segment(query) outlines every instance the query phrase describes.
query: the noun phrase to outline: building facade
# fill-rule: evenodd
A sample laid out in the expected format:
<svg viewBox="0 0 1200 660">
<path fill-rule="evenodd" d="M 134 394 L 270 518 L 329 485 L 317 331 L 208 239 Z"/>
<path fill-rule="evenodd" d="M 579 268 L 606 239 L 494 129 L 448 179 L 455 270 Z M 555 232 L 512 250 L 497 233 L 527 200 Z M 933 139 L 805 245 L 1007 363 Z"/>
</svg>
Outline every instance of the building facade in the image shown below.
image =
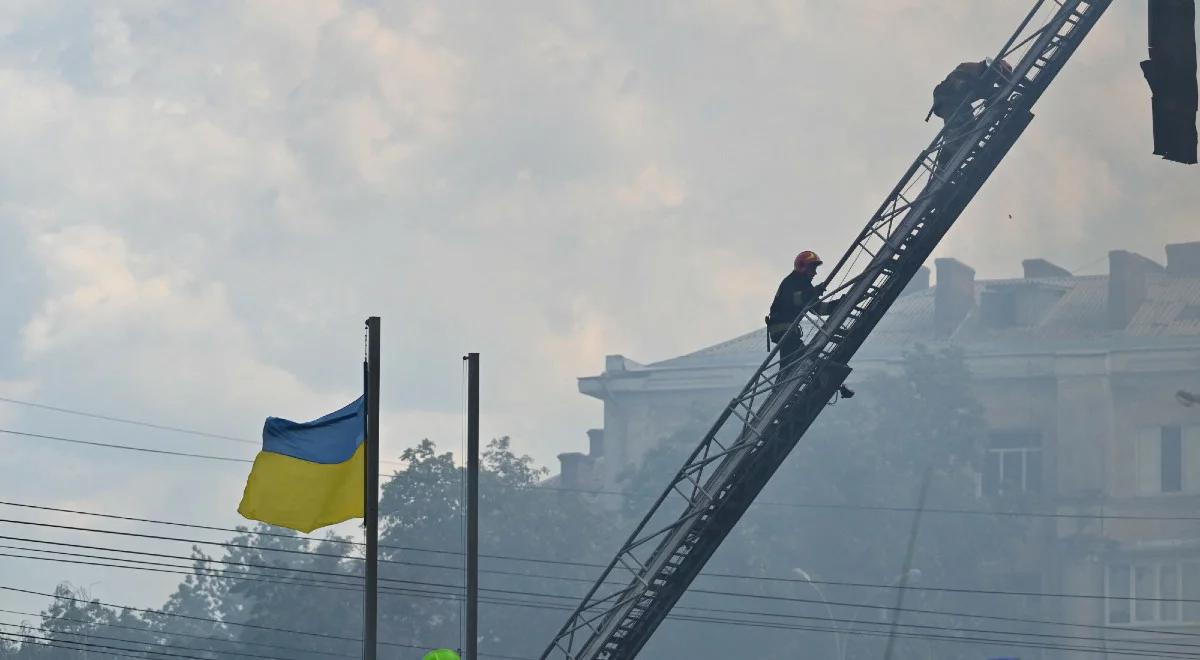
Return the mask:
<svg viewBox="0 0 1200 660">
<path fill-rule="evenodd" d="M 894 369 L 904 353 L 918 343 L 962 349 L 986 415 L 990 440 L 980 481 L 980 497 L 1019 491 L 1038 500 L 1041 510 L 1061 514 L 1044 526 L 1046 543 L 1037 550 L 1041 591 L 1104 596 L 1066 600 L 1044 614 L 1057 620 L 1107 628 L 1099 632 L 1116 641 L 1164 636 L 1135 629 L 1200 629 L 1200 406 L 1186 407 L 1175 397 L 1178 390 L 1200 390 L 1200 243 L 1167 245 L 1165 264 L 1128 251 L 1111 251 L 1107 275 L 1078 276 L 1042 259 L 1025 260 L 1020 279 L 977 280 L 973 268 L 950 258 L 935 260 L 936 286 L 930 286 L 930 272 L 924 268 L 884 318 L 852 363 L 856 373 Z M 653 364 L 641 364 L 620 355 L 608 355 L 603 373 L 579 379 L 580 392 L 604 402 L 604 429 L 591 431 L 589 451 L 560 455 L 562 487 L 611 490 L 626 467 L 636 464 L 653 444 L 696 419 L 711 419 L 734 395 L 765 356 L 766 334 L 759 330 L 702 350 Z M 1043 657 L 1096 657 L 1094 652 Z"/>
</svg>

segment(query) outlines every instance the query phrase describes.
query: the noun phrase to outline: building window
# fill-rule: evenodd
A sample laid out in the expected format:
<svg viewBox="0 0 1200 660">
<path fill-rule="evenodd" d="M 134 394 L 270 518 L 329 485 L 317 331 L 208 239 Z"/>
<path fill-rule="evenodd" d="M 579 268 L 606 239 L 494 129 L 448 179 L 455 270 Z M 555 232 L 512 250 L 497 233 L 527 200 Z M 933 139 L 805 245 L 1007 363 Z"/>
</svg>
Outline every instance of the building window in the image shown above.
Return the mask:
<svg viewBox="0 0 1200 660">
<path fill-rule="evenodd" d="M 1192 622 L 1200 622 L 1200 561 L 1157 561 L 1151 562 L 1112 563 L 1108 565 L 1106 579 L 1106 615 L 1109 624 Z"/>
<path fill-rule="evenodd" d="M 1165 493 L 1200 492 L 1200 427 L 1163 426 L 1146 428 L 1138 431 L 1136 443 L 1136 484 L 1138 495 L 1153 495 Z"/>
<path fill-rule="evenodd" d="M 992 496 L 1016 493 L 1035 493 L 1041 491 L 1042 471 L 1042 450 L 1040 433 L 1025 431 L 1002 431 L 992 433 L 986 455 L 983 477 L 983 491 L 985 495 Z"/>
</svg>

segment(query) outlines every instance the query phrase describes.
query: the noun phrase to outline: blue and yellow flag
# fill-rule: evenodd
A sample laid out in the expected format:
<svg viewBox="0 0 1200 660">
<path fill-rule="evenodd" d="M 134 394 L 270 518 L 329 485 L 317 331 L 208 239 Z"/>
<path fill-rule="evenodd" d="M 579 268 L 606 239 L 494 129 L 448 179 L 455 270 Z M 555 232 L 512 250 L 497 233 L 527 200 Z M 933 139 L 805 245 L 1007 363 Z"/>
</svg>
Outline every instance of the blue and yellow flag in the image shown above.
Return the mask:
<svg viewBox="0 0 1200 660">
<path fill-rule="evenodd" d="M 271 417 L 264 424 L 262 449 L 254 461 L 238 511 L 246 518 L 305 532 L 364 515 L 364 469 L 365 397 L 361 398 L 341 409 L 311 422 L 302 423 Z"/>
</svg>

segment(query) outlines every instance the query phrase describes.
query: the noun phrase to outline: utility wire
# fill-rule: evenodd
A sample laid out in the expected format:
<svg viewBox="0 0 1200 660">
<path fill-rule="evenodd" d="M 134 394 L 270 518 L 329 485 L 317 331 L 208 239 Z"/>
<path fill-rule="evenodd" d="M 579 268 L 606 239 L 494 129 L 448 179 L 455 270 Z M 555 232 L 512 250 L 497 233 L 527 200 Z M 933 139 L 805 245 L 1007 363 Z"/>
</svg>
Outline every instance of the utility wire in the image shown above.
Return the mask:
<svg viewBox="0 0 1200 660">
<path fill-rule="evenodd" d="M 8 403 L 50 411 L 78 416 L 179 433 L 254 445 L 261 444 L 255 441 L 228 435 L 208 432 L 163 424 L 112 416 L 37 403 L 5 397 L 0 397 L 0 402 Z"/>
<path fill-rule="evenodd" d="M 162 630 L 154 630 L 147 628 L 140 628 L 107 622 L 101 622 L 62 616 L 53 616 L 51 620 L 87 624 L 144 633 L 162 637 L 195 639 L 244 646 L 255 646 L 275 650 L 290 651 L 349 658 L 359 658 L 356 655 L 274 644 L 194 634 L 176 631 Z M 16 610 L 0 609 L 0 613 L 38 617 L 45 617 L 45 613 L 38 613 Z M 213 651 L 225 653 L 228 651 Z"/>
<path fill-rule="evenodd" d="M 0 397 L 0 402 L 4 402 L 19 405 L 50 411 L 148 428 L 173 432 L 208 438 L 225 440 L 250 445 L 261 446 L 261 442 L 233 436 L 140 420 L 105 415 L 4 397 Z M 395 461 L 381 460 L 380 462 L 385 464 L 400 465 L 404 464 Z M 45 438 L 68 442 L 72 441 L 64 438 Z M 91 443 L 97 446 L 109 446 L 99 443 Z M 119 448 L 129 448 L 117 445 L 113 446 Z"/>
<path fill-rule="evenodd" d="M 978 633 L 1002 635 L 1008 637 L 987 639 L 975 636 L 969 639 L 946 635 L 933 635 L 901 631 L 896 636 L 941 640 L 964 643 L 975 643 L 986 641 L 1033 648 L 1068 650 L 1092 650 L 1086 647 L 1039 644 L 1020 639 L 1007 639 L 1011 637 L 1028 636 L 1032 634 L 1015 631 L 993 631 L 974 629 L 957 629 L 949 630 L 941 626 L 924 626 L 917 624 L 901 624 L 901 627 L 963 633 Z M 837 632 L 854 635 L 878 636 L 882 634 L 870 631 L 848 630 L 837 628 L 820 628 L 802 625 L 769 623 L 749 620 L 681 615 L 671 615 L 671 619 L 684 621 L 748 627 Z M 1153 654 L 1143 653 L 1144 649 L 1121 649 L 1109 647 L 1110 652 L 1121 651 L 1140 656 L 1194 658 L 1200 655 L 1166 649 L 1155 649 Z M 570 610 L 570 606 L 564 606 L 524 601 L 485 599 L 488 603 L 564 611 Z M 835 624 L 846 620 L 812 616 L 786 615 L 737 611 L 728 611 L 736 614 L 781 616 L 822 621 L 828 620 Z M 1138 644 L 1177 646 L 1182 645 L 1148 641 L 1122 640 Z M 703 608 L 683 607 L 683 610 L 714 611 Z M 1100 641 L 1094 638 L 1068 637 L 1066 639 L 1078 639 L 1090 641 Z M 1039 635 L 1048 638 L 1061 638 L 1054 635 Z M 511 658 L 515 656 L 496 656 Z"/>
<path fill-rule="evenodd" d="M 349 574 L 241 562 L 237 562 L 98 546 L 51 541 L 22 537 L 0 536 L 1 539 L 115 553 L 126 553 L 153 557 L 217 563 L 246 568 L 260 568 L 278 571 L 340 577 L 359 577 Z M 901 608 L 901 612 L 998 620 L 1045 625 L 1074 625 L 1092 628 L 1083 624 L 1073 624 L 1041 619 L 1022 619 L 1011 617 L 995 617 L 958 612 Z M 695 593 L 720 596 L 807 603 L 817 602 L 811 599 L 713 590 L 698 588 L 691 591 Z M 70 556 L 98 559 L 113 559 L 133 563 L 125 559 L 40 549 L 0 545 L 0 548 L 40 552 L 48 552 Z M 420 581 L 406 581 L 382 578 L 383 582 L 394 582 L 446 588 L 461 589 L 462 585 Z M 527 591 L 518 594 L 574 600 L 575 596 L 540 593 Z M 502 574 L 533 578 L 560 579 L 556 576 L 535 576 L 517 573 L 502 572 Z M 825 600 L 825 604 L 849 607 L 865 607 L 857 604 Z M 1096 629 L 1125 631 L 1128 629 L 1096 626 Z M 150 565 L 187 568 L 173 564 L 169 565 L 152 562 Z M 242 575 L 234 575 L 229 579 L 240 579 Z M 872 609 L 892 609 L 882 606 L 877 606 Z M 501 593 L 515 593 L 510 590 L 502 590 Z M 591 583 L 591 580 L 580 579 L 578 581 Z M 1193 637 L 1194 633 L 1181 633 Z M 213 573 L 213 578 L 221 575 Z"/>
<path fill-rule="evenodd" d="M 157 647 L 162 645 L 153 641 L 141 641 L 107 636 L 90 633 L 81 633 L 38 628 L 43 634 L 79 636 L 86 639 L 94 639 L 140 645 L 140 646 Z M 199 649 L 187 647 L 166 647 L 171 649 L 201 653 L 216 653 L 253 658 L 261 660 L 294 660 L 293 658 L 281 656 L 246 653 L 226 649 L 216 650 Z M 145 653 L 160 653 L 156 650 L 147 650 L 121 649 Z M 20 629 L 21 625 L 8 623 L 0 623 L 0 626 L 14 627 Z M 151 635 L 155 635 L 154 631 L 146 630 L 141 632 Z M 63 621 L 68 619 L 56 617 L 52 620 Z M 72 640 L 61 640 L 70 643 L 79 643 Z M 84 623 L 93 623 L 100 625 L 99 623 L 84 621 Z M 169 652 L 163 655 L 174 655 Z M 297 649 L 303 652 L 307 650 Z"/>
<path fill-rule="evenodd" d="M 158 617 L 166 617 L 205 622 L 242 628 L 336 640 L 361 644 L 362 638 L 326 633 L 322 633 L 240 622 L 168 612 L 112 603 L 103 602 L 98 599 L 87 600 L 64 595 L 37 591 L 4 585 L 0 585 L 0 590 L 88 604 L 95 604 L 100 606 L 140 613 Z M 422 649 L 433 648 L 437 645 L 423 644 L 412 642 L 407 643 L 379 640 L 381 646 Z M 531 660 L 523 657 L 499 654 L 481 653 L 483 655 L 511 660 Z"/>
<path fill-rule="evenodd" d="M 274 549 L 234 544 L 223 544 L 219 542 L 198 541 L 191 539 L 63 525 L 0 518 L 0 523 L 4 523 L 76 531 L 80 531 L 168 541 L 209 544 L 240 548 L 269 551 Z M 1104 594 L 1084 594 L 1064 592 L 1045 592 L 937 586 L 920 586 L 923 591 L 1029 597 L 1079 599 L 1107 599 Z M 720 573 L 708 573 L 704 576 L 744 580 L 789 583 L 807 583 L 893 590 L 898 589 L 897 585 L 839 580 L 825 580 L 743 575 Z M 1167 602 L 1200 603 L 1199 599 L 1145 598 L 1146 602 Z M 707 591 L 706 593 L 766 598 L 768 596 L 748 596 L 734 592 Z M 288 550 L 292 553 L 304 554 L 304 551 Z M 502 555 L 489 555 L 489 557 L 508 558 Z M 524 558 L 521 561 L 544 561 Z M 440 551 L 449 554 L 461 554 L 456 552 Z M 546 563 L 560 563 L 546 560 Z M 336 557 L 336 555 L 316 555 Z M 599 567 L 593 564 L 588 567 Z"/>
<path fill-rule="evenodd" d="M 884 625 L 868 622 L 812 616 L 791 615 L 769 612 L 756 612 L 741 610 L 729 610 L 689 607 L 683 606 L 680 610 L 791 618 L 795 619 L 828 620 L 834 623 L 857 623 L 867 625 Z M 732 619 L 705 618 L 685 615 L 671 615 L 671 619 L 757 627 L 771 627 L 789 629 L 806 629 L 802 626 L 774 624 Z M 1053 635 L 1015 631 L 1001 631 L 981 629 L 959 628 L 952 632 L 977 633 L 1022 637 L 1031 636 L 1056 639 L 1071 639 L 1095 641 L 1095 638 L 1076 636 Z M 483 601 L 494 604 L 511 605 L 536 609 L 571 610 L 569 606 L 544 603 L 489 598 Z M 1155 646 L 1196 646 L 1196 645 L 1140 640 L 1108 640 Z M 1200 657 L 1196 655 L 1157 650 L 1159 657 Z M 900 624 L 905 628 L 945 630 L 943 626 L 932 626 L 916 624 Z M 1031 645 L 1023 640 L 998 639 L 993 641 L 1012 644 Z M 1042 645 L 1033 645 L 1038 648 L 1067 648 Z M 860 631 L 846 631 L 850 634 L 860 634 Z M 900 636 L 909 636 L 913 633 L 903 632 Z M 960 639 L 951 637 L 950 641 Z M 1128 649 L 1135 652 L 1140 649 Z M 1113 652 L 1118 649 L 1110 648 Z"/>
<path fill-rule="evenodd" d="M 115 449 L 138 452 L 217 461 L 239 463 L 254 463 L 249 459 L 238 458 L 150 448 L 127 445 L 89 441 L 50 435 L 18 431 L 7 429 L 0 429 L 0 433 L 29 438 L 55 441 L 73 444 Z"/>
<path fill-rule="evenodd" d="M 1183 652 L 1129 649 L 1107 645 L 1107 640 L 1097 639 L 1093 641 L 1104 643 L 1102 647 L 1027 642 L 1018 640 L 982 637 L 963 637 L 950 634 L 934 635 L 936 634 L 897 632 L 896 637 L 949 643 L 977 645 L 991 644 L 1034 649 L 1075 651 L 1097 653 L 1121 653 L 1127 656 L 1157 658 L 1167 657 L 1178 658 L 1195 658 L 1200 656 Z M 888 633 L 883 631 L 855 630 L 845 630 L 837 627 L 777 624 L 753 622 L 742 622 L 738 624 L 746 627 L 794 631 L 798 630 L 869 637 L 886 637 Z M 682 620 L 704 623 L 722 623 L 722 621 L 704 617 L 689 617 Z M 946 633 L 960 632 L 947 628 Z"/>
<path fill-rule="evenodd" d="M 98 648 L 94 645 L 85 645 L 68 641 L 58 644 L 52 643 L 43 637 L 0 631 L 0 640 L 41 647 L 78 651 L 86 651 L 92 648 Z M 105 654 L 112 657 L 131 658 L 138 660 L 146 660 L 146 655 L 134 655 L 108 650 Z"/>
<path fill-rule="evenodd" d="M 962 617 L 1020 623 L 1031 623 L 1041 625 L 1063 626 L 1097 630 L 1129 632 L 1130 628 L 1123 628 L 1071 623 L 1042 619 L 1034 619 L 931 610 L 906 607 L 902 611 L 910 613 Z M 22 537 L 0 536 L 1 539 L 52 545 L 82 549 L 93 549 L 107 552 L 157 556 L 161 558 L 170 558 L 198 560 L 197 558 L 146 552 L 101 546 L 94 546 L 42 540 Z M 482 571 L 485 572 L 527 578 L 576 581 L 591 584 L 593 579 L 502 571 Z M 824 603 L 831 606 L 866 609 L 889 609 L 885 607 L 836 601 L 790 598 L 790 602 L 811 603 Z M 691 591 L 695 593 L 740 597 L 755 597 L 756 595 L 737 592 L 714 591 L 698 588 Z M 1181 631 L 1158 631 L 1163 634 L 1190 637 L 1198 634 Z M 444 586 L 462 588 L 458 585 L 445 585 L 438 583 L 422 583 L 426 586 Z M 434 565 L 418 564 L 420 566 L 458 570 L 458 567 L 443 567 Z M 256 566 L 251 564 L 243 564 L 235 562 L 220 562 L 240 566 Z M 293 570 L 285 567 L 269 567 L 273 570 Z M 28 551 L 41 551 L 34 548 L 16 548 Z M 623 586 L 623 584 L 605 583 L 616 586 Z M 556 596 L 560 598 L 574 598 L 565 596 Z M 535 594 L 554 597 L 550 594 Z M 1133 631 L 1148 631 L 1140 628 Z M 218 576 L 203 573 L 200 575 Z M 284 584 L 295 584 L 293 581 Z"/>
<path fill-rule="evenodd" d="M 923 512 L 950 515 L 970 515 L 1000 517 L 1095 520 L 1119 520 L 1200 521 L 1200 516 L 1174 516 L 1130 514 L 1104 514 L 1008 511 L 939 507 L 929 507 Z M 76 439 L 59 436 L 4 429 L 0 429 L 0 433 L 21 437 L 48 440 L 95 447 L 233 463 L 254 463 L 251 459 L 176 451 Z M 760 506 L 800 509 L 891 512 L 900 513 L 912 513 L 916 510 L 911 507 L 833 503 L 809 503 L 757 501 Z M 614 496 L 635 500 L 653 500 L 654 496 L 613 490 L 593 489 L 583 489 L 539 485 L 526 487 L 513 487 L 514 491 L 546 494 L 558 492 Z M 380 473 L 380 477 L 391 479 L 395 474 Z M 380 462 L 398 465 L 403 463 L 385 460 Z"/>
<path fill-rule="evenodd" d="M 888 625 L 869 621 L 840 619 L 832 617 L 808 616 L 780 613 L 687 606 L 680 606 L 680 611 L 771 617 L 793 619 L 805 619 L 877 626 Z M 955 628 L 955 632 L 962 632 L 1038 638 L 1093 641 L 1097 638 L 1084 636 L 973 628 Z M 518 601 L 487 598 L 484 602 L 542 609 L 569 610 L 570 606 L 526 601 Z M 543 593 L 485 588 L 481 591 L 551 598 L 565 599 L 574 602 L 577 597 Z M 1125 639 L 1116 641 L 1153 646 L 1182 647 L 1200 648 L 1200 644 L 1146 640 Z M 440 594 L 436 592 L 410 590 L 391 590 L 392 593 L 457 600 L 462 598 L 453 594 Z M 903 623 L 899 627 L 923 630 L 946 630 L 945 626 Z M 714 618 L 711 622 L 738 625 L 749 622 L 725 618 L 720 620 Z M 455 588 L 455 585 L 409 581 L 411 583 L 429 586 Z M 301 584 L 272 580 L 259 580 L 297 586 L 308 586 Z M 782 600 L 799 600 L 803 602 L 816 602 L 804 599 L 778 598 Z M 972 617 L 968 614 L 945 613 L 951 615 Z M 689 620 L 688 616 L 671 616 L 683 620 Z M 1179 657 L 1200 657 L 1188 655 Z M 118 566 L 124 568 L 138 568 Z"/>
<path fill-rule="evenodd" d="M 1102 598 L 1098 596 L 1074 594 L 1043 594 L 1035 592 L 999 592 L 992 590 L 964 589 L 938 588 L 934 587 L 926 588 L 921 589 L 932 591 L 942 590 L 972 593 L 999 593 L 1003 595 L 1042 596 L 1073 597 L 1081 597 Z M 706 593 L 725 596 L 757 598 L 771 600 L 777 600 L 807 602 L 809 599 L 800 599 L 733 592 L 699 589 L 692 589 L 696 593 Z M 893 585 L 879 585 L 867 583 L 853 583 L 837 581 L 813 581 L 826 584 L 839 584 L 849 586 L 883 588 L 891 588 Z M 803 581 L 786 578 L 776 578 L 752 576 L 728 576 L 743 579 L 751 579 L 775 581 L 785 581 L 798 582 Z M 310 586 L 320 586 L 328 588 L 336 588 L 346 591 L 347 587 L 341 587 L 346 583 L 333 583 L 314 581 L 310 581 Z M 201 573 L 215 577 L 224 577 L 230 579 L 239 579 L 255 581 L 264 581 L 264 580 L 243 576 L 232 576 L 216 574 Z M 541 595 L 546 597 L 571 599 L 573 597 L 550 594 L 534 594 L 530 593 L 527 595 Z M 1033 620 L 1028 621 L 1050 625 L 1061 625 L 1060 622 Z M 965 613 L 958 613 L 938 612 L 940 614 L 976 617 Z M 1000 620 L 1006 620 L 1011 617 L 995 617 L 979 616 L 978 618 L 990 618 Z M 455 585 L 444 585 L 436 583 L 424 583 L 428 586 L 441 586 L 455 587 Z M 251 549 L 258 549 L 267 551 L 280 550 L 269 548 L 255 548 L 248 546 L 242 546 Z M 537 576 L 549 579 L 562 579 L 558 576 Z M 170 571 L 160 571 L 178 574 L 191 574 L 187 572 Z M 425 565 L 432 568 L 447 568 L 435 565 Z M 536 577 L 517 573 L 515 575 L 523 577 Z M 106 532 L 112 530 L 94 530 L 88 529 L 85 531 L 97 531 Z M 277 570 L 292 570 L 273 567 L 266 567 Z M 298 584 L 294 580 L 282 584 Z M 194 541 L 190 539 L 171 539 L 183 541 Z M 172 565 L 168 568 L 187 568 Z M 845 603 L 846 606 L 855 606 L 855 604 Z M 1157 600 L 1174 601 L 1170 599 L 1154 599 Z M 1107 629 L 1102 626 L 1098 626 L 1097 629 Z M 293 551 L 302 555 L 302 551 Z M 120 560 L 128 563 L 129 560 Z M 501 590 L 502 593 L 510 590 Z M 905 611 L 914 611 L 909 608 Z M 142 537 L 151 535 L 138 535 Z M 189 560 L 195 560 L 189 556 Z M 334 557 L 342 558 L 335 555 Z"/>
<path fill-rule="evenodd" d="M 351 637 L 333 634 L 319 633 L 240 622 L 168 612 L 112 603 L 103 602 L 98 599 L 84 599 L 59 594 L 43 592 L 4 585 L 0 585 L 0 590 L 50 598 L 56 600 L 65 600 L 96 605 L 146 614 L 158 617 L 166 617 L 205 622 L 229 626 L 296 635 L 301 635 L 329 639 L 334 639 L 361 644 L 362 638 Z"/>
<path fill-rule="evenodd" d="M 83 643 L 72 640 L 56 640 L 57 643 L 74 644 L 86 648 L 92 648 L 134 653 L 152 654 L 157 656 L 178 658 L 190 660 L 211 660 L 200 656 L 176 653 L 165 651 L 149 650 L 90 643 Z M 35 640 L 46 640 L 46 637 L 13 632 L 5 631 L 3 634 Z M 0 623 L 0 626 L 20 628 L 17 624 Z M 104 637 L 97 636 L 98 640 Z M 261 658 L 266 656 L 257 656 Z"/>
<path fill-rule="evenodd" d="M 111 647 L 88 643 L 78 642 L 71 640 L 51 640 L 46 637 L 0 631 L 0 636 L 19 637 L 27 638 L 32 643 L 36 645 L 69 650 L 86 650 L 90 648 L 127 650 L 139 653 L 160 653 L 156 651 L 146 651 L 134 649 L 119 649 L 119 647 Z M 427 650 L 437 645 L 426 645 L 379 642 L 380 645 L 421 650 Z M 500 658 L 510 660 L 534 660 L 526 657 L 489 653 L 480 653 L 481 656 Z M 109 650 L 105 654 L 123 657 L 136 658 L 140 660 L 146 660 L 145 656 L 139 655 L 129 655 Z M 212 660 L 209 658 L 200 658 L 192 656 L 177 656 L 183 658 L 193 658 L 197 660 Z M 229 653 L 226 651 L 211 651 L 215 653 Z M 316 651 L 308 651 L 314 653 L 320 653 Z M 20 641 L 10 639 L 8 641 Z M 263 657 L 274 657 L 272 656 L 259 656 Z"/>
<path fill-rule="evenodd" d="M 1131 650 L 1127 651 L 1121 649 L 1056 645 L 1031 644 L 999 640 L 979 640 L 943 635 L 902 634 L 898 636 L 905 638 L 963 644 L 976 644 L 980 641 L 995 641 L 1017 647 L 1050 650 L 1069 650 L 1099 652 L 1105 651 L 1122 652 L 1135 657 L 1195 657 L 1171 653 L 1164 655 L 1160 653 L 1145 653 Z M 68 650 L 86 650 L 90 648 L 104 648 L 99 645 L 70 642 L 51 643 L 42 638 L 29 635 L 16 635 L 12 633 L 0 633 L 0 636 L 11 641 L 22 641 L 10 637 L 26 638 L 31 644 L 53 648 L 60 648 Z M 819 626 L 780 626 L 761 624 L 745 624 L 752 627 L 839 633 L 839 629 Z M 861 636 L 880 636 L 881 634 L 868 631 L 854 631 L 849 634 Z M 120 657 L 139 658 L 143 657 L 108 651 L 109 655 Z M 532 660 L 513 656 L 492 656 L 511 658 L 515 660 Z M 706 619 L 697 618 L 688 620 L 705 624 Z"/>
<path fill-rule="evenodd" d="M 999 593 L 1003 595 L 1042 596 L 1058 596 L 1058 598 L 1103 598 L 1105 596 L 1077 594 L 1046 594 L 1030 592 L 996 592 L 996 590 L 940 588 L 933 587 L 927 588 L 921 587 L 925 590 L 956 590 L 963 593 L 983 593 L 990 594 Z M 785 596 L 773 596 L 758 594 L 748 594 L 737 592 L 728 592 L 721 590 L 695 588 L 690 591 L 699 594 L 707 594 L 766 600 L 798 601 L 803 602 L 809 599 L 796 599 Z M 840 584 L 847 586 L 873 588 L 894 588 L 888 584 L 880 584 L 834 581 L 815 581 L 817 583 Z M 343 582 L 330 583 L 326 581 L 311 581 L 311 586 L 318 587 L 333 588 L 339 590 L 346 590 L 353 587 L 344 586 Z M 803 581 L 788 578 L 760 577 L 756 576 L 732 576 L 749 580 L 799 582 Z M 219 574 L 202 574 L 214 577 L 236 578 L 243 580 L 263 582 L 258 578 L 243 576 L 231 576 Z M 1052 622 L 1052 620 L 1028 619 L 1021 623 L 1036 623 L 1050 625 L 1063 625 L 1062 622 Z M 451 584 L 424 583 L 425 586 L 457 588 Z M 973 616 L 973 614 L 950 612 L 928 612 L 954 616 L 958 614 L 962 616 Z M 554 594 L 528 594 L 532 595 L 544 595 L 550 598 L 563 598 L 570 599 L 572 596 L 561 596 Z M 1009 620 L 1009 617 L 978 616 L 978 618 L 987 618 L 997 620 Z M 177 575 L 187 575 L 191 572 L 169 571 L 160 572 L 172 572 Z M 169 565 L 168 568 L 186 569 L 186 566 Z M 281 548 L 256 548 L 264 551 L 279 550 Z M 444 568 L 444 566 L 425 564 L 430 568 Z M 537 576 L 553 580 L 559 576 Z M 1144 599 L 1148 601 L 1153 600 L 1174 601 L 1174 599 Z M 269 565 L 268 568 L 279 570 L 293 570 L 291 569 L 279 569 Z M 529 577 L 536 577 L 523 574 L 515 574 L 516 576 Z M 1106 630 L 1105 626 L 1096 626 L 1097 629 Z M 917 611 L 907 607 L 905 611 Z M 187 539 L 172 539 L 174 540 L 191 541 Z M 119 550 L 108 550 L 112 552 L 123 552 Z M 847 602 L 846 606 L 857 606 Z M 502 571 L 506 574 L 511 574 L 511 571 Z M 508 593 L 507 589 L 499 593 Z M 295 581 L 286 583 L 294 585 Z M 186 559 L 177 555 L 176 558 Z M 1153 629 L 1138 629 L 1147 631 Z M 107 532 L 107 530 L 100 530 L 100 532 Z M 251 547 L 251 551 L 257 549 Z M 126 566 L 127 569 L 133 566 Z M 33 542 L 43 542 L 35 540 Z M 195 558 L 185 558 L 193 560 Z M 580 580 L 584 582 L 590 581 Z"/>
<path fill-rule="evenodd" d="M 252 536 L 289 539 L 317 543 L 358 546 L 363 543 L 345 539 L 312 537 L 295 534 L 251 530 L 244 528 L 212 526 L 71 509 L 0 500 L 0 505 L 5 506 L 127 521 L 241 534 Z M 499 554 L 480 554 L 484 558 L 520 562 L 594 569 L 604 569 L 606 565 L 597 563 L 524 557 Z M 459 556 L 465 554 L 459 551 L 380 543 L 381 548 L 414 552 Z M 702 573 L 701 577 L 779 581 L 798 583 L 806 581 L 798 578 L 751 576 L 720 573 Z M 231 547 L 257 548 L 253 546 L 189 539 L 170 539 L 183 542 L 220 545 Z M 258 548 L 265 551 L 292 553 L 308 553 L 321 556 L 321 552 L 264 548 Z M 887 510 L 904 511 L 916 511 L 910 508 L 894 507 Z M 1151 517 L 1128 516 L 1135 519 L 1155 519 Z M 1177 520 L 1188 520 L 1194 518 L 1170 517 Z M 110 530 L 94 530 L 100 533 L 110 533 Z M 1112 518 L 1124 518 L 1121 516 L 1108 516 Z M 409 565 L 419 565 L 410 561 Z M 346 557 L 358 560 L 362 558 Z"/>
<path fill-rule="evenodd" d="M 254 550 L 266 552 L 329 558 L 351 561 L 364 561 L 364 558 L 355 556 L 285 548 L 276 548 L 227 542 L 140 533 L 106 529 L 0 518 L 0 523 L 73 531 L 112 535 L 124 537 L 212 546 L 236 549 Z M 379 559 L 381 563 L 399 564 L 432 568 L 457 570 L 461 567 L 386 559 Z M 285 535 L 277 535 L 287 538 L 299 538 Z M 14 537 L 9 540 L 19 540 Z"/>
</svg>

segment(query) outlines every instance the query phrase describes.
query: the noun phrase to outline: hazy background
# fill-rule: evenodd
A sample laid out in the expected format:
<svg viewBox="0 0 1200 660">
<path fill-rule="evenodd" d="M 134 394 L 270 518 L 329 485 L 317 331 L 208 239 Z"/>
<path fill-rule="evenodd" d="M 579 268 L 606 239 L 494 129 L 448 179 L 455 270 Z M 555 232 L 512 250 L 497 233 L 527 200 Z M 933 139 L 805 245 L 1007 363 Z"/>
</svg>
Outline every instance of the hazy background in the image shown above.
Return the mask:
<svg viewBox="0 0 1200 660">
<path fill-rule="evenodd" d="M 365 316 L 383 316 L 384 458 L 425 437 L 454 449 L 462 439 L 463 352 L 483 353 L 485 435 L 512 434 L 515 449 L 554 467 L 556 452 L 584 448 L 584 429 L 600 424 L 600 405 L 576 392 L 575 377 L 600 372 L 606 352 L 648 361 L 683 353 L 756 327 L 777 282 L 801 248 L 837 256 L 937 126 L 923 123 L 933 85 L 957 62 L 993 54 L 1026 10 L 1026 3 L 905 1 L 512 3 L 324 2 L 92 3 L 33 1 L 0 5 L 0 279 L 0 396 L 255 439 L 267 414 L 308 420 L 358 395 Z M 1164 243 L 1195 240 L 1196 171 L 1152 157 L 1148 91 L 1137 64 L 1146 57 L 1145 3 L 1131 0 L 1115 5 L 1038 106 L 1036 120 L 937 253 L 962 258 L 986 277 L 1015 275 L 1022 258 L 1040 256 L 1080 272 L 1099 272 L 1108 249 L 1129 248 L 1161 260 Z M 233 524 L 247 466 L 83 447 L 0 434 L 0 497 L 8 500 L 223 525 Z M 0 428 L 249 459 L 254 445 L 111 424 L 0 403 Z M 48 591 L 61 578 L 87 586 L 98 571 L 0 560 L 0 583 Z M 174 579 L 122 573 L 91 588 L 116 602 L 159 604 Z M 54 518 L 6 509 L 2 515 L 30 520 Z M 0 604 L 32 601 L 0 593 Z"/>
</svg>

